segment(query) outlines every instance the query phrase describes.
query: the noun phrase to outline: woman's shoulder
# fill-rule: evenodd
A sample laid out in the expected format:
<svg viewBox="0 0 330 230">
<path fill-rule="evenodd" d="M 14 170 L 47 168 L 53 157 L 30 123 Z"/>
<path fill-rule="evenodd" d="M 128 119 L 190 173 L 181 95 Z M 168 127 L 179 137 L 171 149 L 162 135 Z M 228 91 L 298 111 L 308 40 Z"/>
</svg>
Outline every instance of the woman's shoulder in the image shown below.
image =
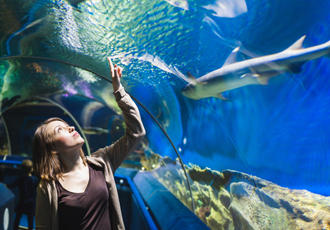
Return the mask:
<svg viewBox="0 0 330 230">
<path fill-rule="evenodd" d="M 40 179 L 37 185 L 37 190 L 43 192 L 43 193 L 47 193 L 54 188 L 55 188 L 55 181 L 51 181 L 43 179 Z"/>
<path fill-rule="evenodd" d="M 104 168 L 105 163 L 103 158 L 93 154 L 89 156 L 86 156 L 87 163 L 91 166 L 96 167 Z"/>
</svg>

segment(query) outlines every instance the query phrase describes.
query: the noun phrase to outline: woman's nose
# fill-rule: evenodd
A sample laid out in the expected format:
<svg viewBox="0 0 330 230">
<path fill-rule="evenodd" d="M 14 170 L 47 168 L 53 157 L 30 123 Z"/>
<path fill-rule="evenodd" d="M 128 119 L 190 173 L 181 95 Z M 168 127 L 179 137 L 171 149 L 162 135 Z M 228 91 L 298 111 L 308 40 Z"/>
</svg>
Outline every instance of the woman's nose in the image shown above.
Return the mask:
<svg viewBox="0 0 330 230">
<path fill-rule="evenodd" d="M 75 130 L 74 126 L 69 126 L 68 128 L 69 132 L 71 132 L 75 131 Z"/>
</svg>

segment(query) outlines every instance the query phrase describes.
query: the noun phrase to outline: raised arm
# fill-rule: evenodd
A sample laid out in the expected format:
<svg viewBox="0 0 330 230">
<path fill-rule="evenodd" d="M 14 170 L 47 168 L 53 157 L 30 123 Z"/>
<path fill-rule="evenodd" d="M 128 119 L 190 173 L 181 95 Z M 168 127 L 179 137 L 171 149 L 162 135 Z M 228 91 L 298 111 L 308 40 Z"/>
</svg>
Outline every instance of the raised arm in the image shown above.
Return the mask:
<svg viewBox="0 0 330 230">
<path fill-rule="evenodd" d="M 110 58 L 108 58 L 112 80 L 112 83 L 114 92 L 113 92 L 117 102 L 123 113 L 124 119 L 126 124 L 126 128 L 125 135 L 118 140 L 110 146 L 104 148 L 99 150 L 92 155 L 97 156 L 102 156 L 106 163 L 110 163 L 113 172 L 117 169 L 129 153 L 133 151 L 136 146 L 145 134 L 145 130 L 141 119 L 139 111 L 136 105 L 129 95 L 125 91 L 123 87 L 120 82 L 120 78 L 122 77 L 122 68 L 113 65 Z"/>
</svg>

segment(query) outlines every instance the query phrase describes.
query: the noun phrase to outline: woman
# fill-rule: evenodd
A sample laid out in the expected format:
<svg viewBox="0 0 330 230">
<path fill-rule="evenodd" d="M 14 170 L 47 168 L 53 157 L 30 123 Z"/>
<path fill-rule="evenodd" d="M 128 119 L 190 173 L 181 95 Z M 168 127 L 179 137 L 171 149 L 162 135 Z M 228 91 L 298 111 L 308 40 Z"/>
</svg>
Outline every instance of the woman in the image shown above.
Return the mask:
<svg viewBox="0 0 330 230">
<path fill-rule="evenodd" d="M 40 176 L 41 180 L 37 189 L 36 216 L 36 229 L 49 229 L 53 230 L 78 229 L 95 229 L 99 230 L 106 229 L 124 229 L 124 227 L 117 190 L 113 175 L 115 171 L 128 154 L 130 153 L 145 134 L 145 132 L 138 109 L 130 97 L 125 91 L 120 82 L 122 74 L 121 68 L 113 65 L 108 57 L 112 79 L 114 94 L 117 102 L 123 113 L 126 125 L 126 131 L 124 136 L 110 146 L 100 149 L 90 156 L 85 157 L 82 151 L 82 147 L 84 141 L 75 129 L 59 118 L 50 118 L 37 128 L 34 136 L 33 145 L 33 156 L 35 173 Z"/>
<path fill-rule="evenodd" d="M 35 213 L 36 192 L 36 188 L 38 183 L 38 179 L 32 174 L 33 168 L 32 160 L 26 159 L 23 160 L 21 165 L 22 173 L 14 183 L 8 185 L 8 187 L 12 189 L 16 187 L 18 188 L 18 203 L 15 209 L 16 216 L 15 214 L 14 230 L 18 230 L 19 228 L 20 220 L 23 214 L 27 215 L 28 223 L 28 229 L 31 230 L 33 229 L 33 221 Z"/>
</svg>

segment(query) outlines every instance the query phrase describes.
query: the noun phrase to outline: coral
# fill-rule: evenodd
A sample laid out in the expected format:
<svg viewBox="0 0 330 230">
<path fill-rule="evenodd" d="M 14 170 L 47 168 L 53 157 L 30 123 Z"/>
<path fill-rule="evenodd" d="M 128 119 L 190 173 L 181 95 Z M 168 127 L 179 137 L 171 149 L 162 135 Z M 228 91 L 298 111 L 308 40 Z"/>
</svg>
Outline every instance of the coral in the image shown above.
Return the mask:
<svg viewBox="0 0 330 230">
<path fill-rule="evenodd" d="M 198 166 L 195 165 L 190 168 L 187 168 L 188 173 L 191 179 L 195 181 L 197 181 L 201 183 L 205 183 L 208 184 L 215 189 L 218 189 L 226 183 L 228 178 L 227 178 L 220 172 L 206 168 L 207 169 L 202 169 Z"/>
<path fill-rule="evenodd" d="M 158 163 L 158 167 L 152 170 L 153 175 L 187 207 L 191 210 L 209 227 L 216 230 L 247 229 L 284 229 L 288 230 L 303 229 L 309 230 L 318 229 L 329 229 L 330 219 L 330 197 L 326 197 L 312 193 L 306 190 L 294 190 L 282 187 L 263 179 L 240 172 L 232 170 L 225 170 L 220 172 L 206 168 L 202 169 L 196 165 L 192 165 L 184 166 L 188 173 L 189 180 L 191 185 L 193 199 L 195 204 L 195 210 L 192 210 L 192 202 L 183 170 L 179 164 L 172 161 L 167 162 L 167 164 L 161 164 L 162 158 L 158 155 L 149 158 L 153 164 Z M 144 161 L 143 165 L 151 164 Z"/>
</svg>

